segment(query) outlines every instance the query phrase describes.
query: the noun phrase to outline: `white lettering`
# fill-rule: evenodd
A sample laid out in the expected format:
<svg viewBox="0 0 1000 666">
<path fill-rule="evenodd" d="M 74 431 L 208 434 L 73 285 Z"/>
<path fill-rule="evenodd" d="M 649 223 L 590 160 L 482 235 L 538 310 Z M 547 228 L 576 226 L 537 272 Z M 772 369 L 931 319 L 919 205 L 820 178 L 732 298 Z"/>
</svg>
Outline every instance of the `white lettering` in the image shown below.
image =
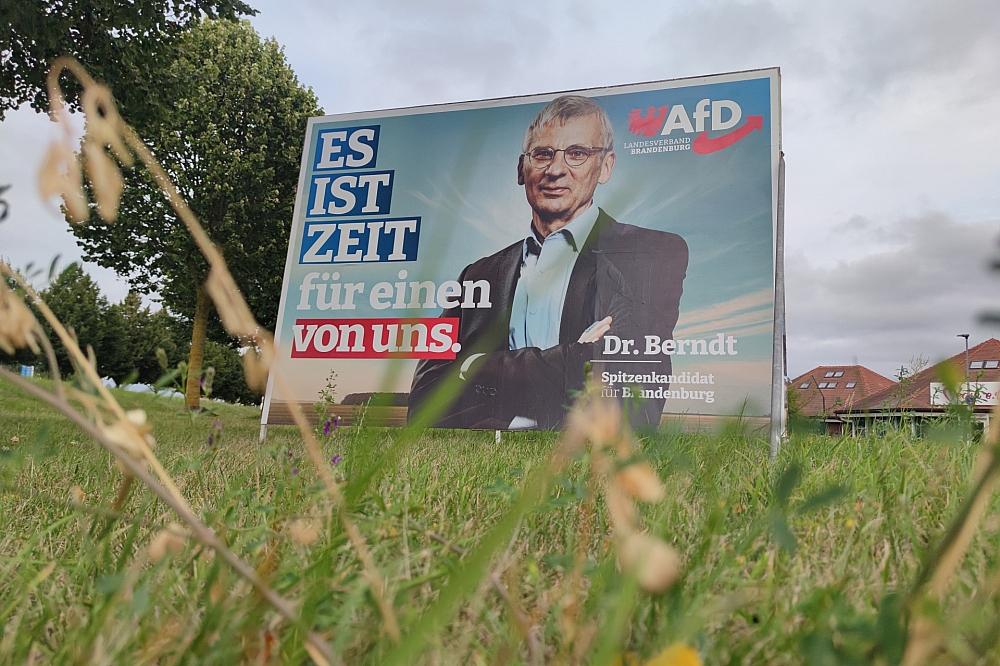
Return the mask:
<svg viewBox="0 0 1000 666">
<path fill-rule="evenodd" d="M 712 129 L 717 131 L 730 129 L 738 124 L 741 119 L 742 113 L 740 106 L 736 103 L 730 100 L 718 100 L 712 102 Z M 723 112 L 727 110 L 730 114 L 729 119 L 723 121 Z"/>
<path fill-rule="evenodd" d="M 406 255 L 404 251 L 405 232 L 410 231 L 415 231 L 417 227 L 417 222 L 414 218 L 404 220 L 393 220 L 385 222 L 385 233 L 392 235 L 393 249 L 387 260 L 391 261 L 406 260 Z"/>
<path fill-rule="evenodd" d="M 360 222 L 343 222 L 339 224 L 340 234 L 336 258 L 337 261 L 361 261 L 363 254 L 360 248 L 360 237 L 354 234 L 359 234 L 366 228 L 366 223 Z M 357 244 L 358 249 L 351 249 Z"/>
<path fill-rule="evenodd" d="M 686 133 L 690 133 L 694 131 L 691 121 L 685 109 L 682 105 L 675 105 L 670 108 L 661 135 L 668 135 L 678 128 Z"/>
<path fill-rule="evenodd" d="M 315 168 L 319 169 L 332 168 L 338 168 L 342 166 L 344 162 L 343 157 L 333 157 L 341 152 L 342 144 L 347 137 L 346 132 L 342 131 L 325 132 L 321 136 L 320 158 Z"/>
<path fill-rule="evenodd" d="M 352 154 L 347 157 L 347 166 L 353 168 L 365 167 L 372 161 L 375 155 L 373 147 L 369 142 L 374 139 L 375 133 L 374 128 L 362 128 L 352 133 L 348 140 L 348 144 L 352 153 L 361 153 L 360 157 L 356 157 Z M 369 141 L 362 141 L 366 139 Z"/>
</svg>

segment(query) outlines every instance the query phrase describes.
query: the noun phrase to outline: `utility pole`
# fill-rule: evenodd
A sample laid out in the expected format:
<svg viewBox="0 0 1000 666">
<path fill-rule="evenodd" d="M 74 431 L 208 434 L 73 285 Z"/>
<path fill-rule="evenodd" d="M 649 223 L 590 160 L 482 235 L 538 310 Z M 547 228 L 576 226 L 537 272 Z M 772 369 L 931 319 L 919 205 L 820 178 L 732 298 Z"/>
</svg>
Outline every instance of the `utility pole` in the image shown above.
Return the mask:
<svg viewBox="0 0 1000 666">
<path fill-rule="evenodd" d="M 964 338 L 965 346 L 965 381 L 967 385 L 969 381 L 969 341 L 970 333 L 962 333 L 957 335 L 957 337 Z"/>
</svg>

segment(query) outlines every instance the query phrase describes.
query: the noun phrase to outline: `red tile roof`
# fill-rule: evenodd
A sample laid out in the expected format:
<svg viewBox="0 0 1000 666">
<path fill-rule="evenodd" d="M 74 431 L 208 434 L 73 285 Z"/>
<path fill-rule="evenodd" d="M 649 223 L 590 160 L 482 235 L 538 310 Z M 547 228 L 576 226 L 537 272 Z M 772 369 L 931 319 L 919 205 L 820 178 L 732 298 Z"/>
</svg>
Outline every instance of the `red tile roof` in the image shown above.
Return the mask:
<svg viewBox="0 0 1000 666">
<path fill-rule="evenodd" d="M 958 376 L 965 377 L 965 352 L 963 351 L 954 356 L 915 374 L 901 383 L 902 388 L 895 386 L 884 389 L 863 399 L 844 409 L 844 411 L 865 411 L 885 409 L 929 409 L 942 410 L 942 406 L 931 405 L 931 382 L 941 382 L 941 371 L 943 366 L 951 364 Z M 970 364 L 977 362 L 1000 361 L 1000 340 L 992 338 L 969 349 L 968 355 Z M 996 368 L 970 369 L 968 377 L 971 382 L 1000 382 L 1000 362 Z M 982 405 L 981 409 L 991 409 Z"/>
<path fill-rule="evenodd" d="M 833 414 L 835 411 L 851 407 L 871 395 L 896 386 L 894 381 L 860 365 L 824 365 L 815 368 L 797 377 L 789 383 L 788 392 L 794 392 L 799 401 L 802 414 L 809 417 L 825 414 Z M 835 388 L 819 388 L 818 383 L 836 383 Z M 829 373 L 844 373 L 838 377 L 825 377 Z M 855 383 L 853 387 L 847 389 L 847 383 Z M 807 389 L 801 387 L 808 383 Z"/>
</svg>

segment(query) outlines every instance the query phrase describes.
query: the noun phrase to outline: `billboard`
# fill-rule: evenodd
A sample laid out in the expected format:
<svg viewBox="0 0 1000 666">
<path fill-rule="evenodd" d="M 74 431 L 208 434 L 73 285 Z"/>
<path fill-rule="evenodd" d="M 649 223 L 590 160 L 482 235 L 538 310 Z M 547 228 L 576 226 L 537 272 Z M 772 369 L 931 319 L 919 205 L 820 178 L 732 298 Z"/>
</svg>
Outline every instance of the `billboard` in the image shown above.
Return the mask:
<svg viewBox="0 0 1000 666">
<path fill-rule="evenodd" d="M 781 411 L 773 378 L 782 376 L 782 318 L 774 316 L 781 297 L 779 207 L 780 110 L 778 69 L 770 69 L 599 89 L 320 117 L 308 123 L 275 337 L 277 354 L 265 397 L 262 424 L 288 422 L 289 403 L 315 403 L 324 389 L 351 406 L 380 395 L 401 424 L 431 404 L 439 412 L 433 422 L 442 427 L 505 429 L 560 427 L 571 401 L 588 376 L 601 383 L 603 396 L 622 402 L 636 427 L 656 427 L 673 417 L 764 416 Z M 434 397 L 450 390 L 446 407 Z"/>
<path fill-rule="evenodd" d="M 997 405 L 1000 392 L 1000 382 L 967 382 L 958 387 L 959 392 L 957 396 L 951 394 L 944 383 L 936 382 L 931 382 L 929 387 L 930 393 L 930 404 L 934 406 L 946 406 L 958 403 L 974 406 L 985 405 Z"/>
</svg>

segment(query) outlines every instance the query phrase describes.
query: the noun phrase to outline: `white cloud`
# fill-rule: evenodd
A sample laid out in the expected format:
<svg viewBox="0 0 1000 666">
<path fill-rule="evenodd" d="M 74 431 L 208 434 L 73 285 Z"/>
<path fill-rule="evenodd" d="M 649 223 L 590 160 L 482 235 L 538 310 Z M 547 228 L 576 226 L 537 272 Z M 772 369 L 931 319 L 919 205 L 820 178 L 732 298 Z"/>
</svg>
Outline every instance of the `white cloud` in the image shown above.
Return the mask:
<svg viewBox="0 0 1000 666">
<path fill-rule="evenodd" d="M 817 365 L 859 362 L 887 376 L 912 357 L 921 356 L 935 361 L 962 351 L 963 341 L 955 337 L 957 333 L 971 332 L 973 345 L 1000 332 L 978 322 L 979 314 L 1000 308 L 996 295 L 1000 284 L 1000 274 L 988 271 L 989 260 L 997 254 L 997 231 L 1000 227 L 1000 218 L 992 224 L 961 224 L 941 212 L 896 220 L 883 231 L 892 240 L 869 253 L 841 260 L 830 266 L 817 265 L 802 252 L 787 257 L 787 327 L 790 377 Z"/>
</svg>

